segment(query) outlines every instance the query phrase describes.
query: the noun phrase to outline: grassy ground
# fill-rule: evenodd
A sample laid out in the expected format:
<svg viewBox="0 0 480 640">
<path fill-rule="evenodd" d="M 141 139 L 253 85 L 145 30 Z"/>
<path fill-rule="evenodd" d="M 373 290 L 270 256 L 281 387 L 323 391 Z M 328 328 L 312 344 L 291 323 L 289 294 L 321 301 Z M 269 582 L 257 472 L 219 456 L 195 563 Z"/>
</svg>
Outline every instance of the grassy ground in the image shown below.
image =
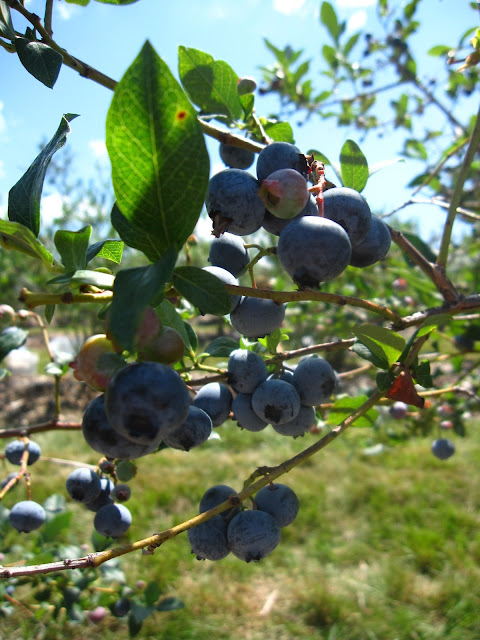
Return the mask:
<svg viewBox="0 0 480 640">
<path fill-rule="evenodd" d="M 244 564 L 231 555 L 220 562 L 199 562 L 191 555 L 185 533 L 168 542 L 151 556 L 132 554 L 119 562 L 132 586 L 140 579 L 159 583 L 163 595 L 179 597 L 186 605 L 182 610 L 155 614 L 146 619 L 138 637 L 146 639 L 205 640 L 287 640 L 294 638 L 330 640 L 477 640 L 480 636 L 480 502 L 478 470 L 480 463 L 480 436 L 472 425 L 468 439 L 456 439 L 457 453 L 449 460 L 441 463 L 429 453 L 431 438 L 412 441 L 374 457 L 361 454 L 365 432 L 357 428 L 281 479 L 296 490 L 302 505 L 297 520 L 283 531 L 281 546 L 259 564 Z M 218 429 L 223 437 L 189 453 L 166 450 L 139 461 L 139 473 L 131 483 L 133 497 L 128 504 L 134 518 L 129 537 L 134 540 L 164 529 L 195 514 L 200 497 L 211 484 L 224 483 L 240 489 L 245 478 L 259 465 L 277 464 L 310 444 L 315 436 L 294 440 L 276 435 L 270 428 L 258 434 L 246 433 L 230 423 Z M 39 619 L 29 617 L 20 605 L 15 605 L 13 614 L 0 620 L 0 638 L 68 638 L 79 640 L 98 632 L 107 640 L 128 637 L 127 621 L 108 616 L 96 627 L 88 620 L 76 625 L 37 612 Z M 34 498 L 40 501 L 52 492 L 65 493 L 63 482 L 70 469 L 39 461 L 33 471 Z M 81 434 L 39 434 L 37 438 L 45 455 L 80 458 Z M 89 543 L 93 514 L 75 505 L 69 505 L 75 515 L 62 543 Z M 4 564 L 21 560 L 25 552 L 13 532 L 8 532 L 3 542 Z M 31 583 L 16 588 L 15 598 L 35 613 Z M 95 463 L 95 457 L 86 452 L 80 459 Z"/>
</svg>

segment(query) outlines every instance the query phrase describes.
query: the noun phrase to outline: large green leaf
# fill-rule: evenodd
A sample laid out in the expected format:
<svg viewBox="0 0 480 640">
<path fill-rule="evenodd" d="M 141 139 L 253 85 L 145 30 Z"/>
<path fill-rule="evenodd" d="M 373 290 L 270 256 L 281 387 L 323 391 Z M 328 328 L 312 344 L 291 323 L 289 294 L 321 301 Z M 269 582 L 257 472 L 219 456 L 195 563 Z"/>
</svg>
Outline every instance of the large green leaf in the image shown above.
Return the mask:
<svg viewBox="0 0 480 640">
<path fill-rule="evenodd" d="M 391 366 L 398 361 L 406 345 L 405 339 L 397 333 L 383 327 L 371 324 L 364 324 L 353 327 L 352 332 L 359 340 L 363 344 L 377 356 L 384 361 L 386 360 L 389 366 Z"/>
<path fill-rule="evenodd" d="M 64 272 L 64 267 L 54 259 L 52 254 L 38 240 L 30 229 L 18 222 L 11 222 L 0 219 L 0 245 L 3 249 L 10 250 L 15 250 L 34 258 L 40 260 L 47 269 L 52 272 Z"/>
<path fill-rule="evenodd" d="M 14 30 L 11 18 L 10 9 L 5 0 L 0 0 L 0 35 L 6 38 L 11 39 L 15 39 L 15 30 Z"/>
<path fill-rule="evenodd" d="M 340 155 L 341 174 L 343 185 L 361 192 L 367 183 L 369 175 L 369 170 L 367 161 L 359 146 L 353 140 L 347 140 L 342 147 Z"/>
<path fill-rule="evenodd" d="M 60 53 L 44 43 L 27 39 L 23 37 L 16 37 L 15 42 L 16 50 L 21 63 L 29 73 L 46 86 L 52 89 L 57 79 L 63 62 L 63 57 Z"/>
<path fill-rule="evenodd" d="M 119 210 L 130 223 L 149 234 L 154 240 L 159 252 L 163 253 L 172 246 L 179 249 L 193 231 L 203 206 L 209 175 L 209 161 L 203 133 L 194 108 L 167 66 L 147 41 L 139 54 L 117 85 L 107 118 L 106 143 L 112 166 L 112 179 Z"/>
<path fill-rule="evenodd" d="M 73 114 L 64 114 L 56 133 L 35 159 L 26 172 L 14 186 L 10 189 L 8 201 L 8 217 L 10 221 L 20 223 L 32 231 L 34 235 L 38 236 L 40 228 L 40 202 L 46 170 L 55 152 L 65 145 L 67 135 L 71 132 L 70 123 L 77 116 Z"/>
<path fill-rule="evenodd" d="M 178 292 L 180 293 L 203 313 L 209 313 L 215 315 L 225 315 L 230 312 L 231 304 L 231 298 L 226 290 L 223 282 L 216 276 L 198 267 L 184 266 L 176 268 L 173 277 L 173 283 Z"/>
<path fill-rule="evenodd" d="M 57 230 L 54 236 L 54 243 L 61 257 L 67 273 L 72 273 L 80 269 L 85 269 L 87 262 L 87 253 L 89 241 L 92 230 L 92 226 L 88 225 L 78 231 Z"/>
<path fill-rule="evenodd" d="M 111 219 L 112 225 L 119 235 L 125 244 L 133 248 L 141 251 L 148 257 L 151 262 L 154 262 L 160 258 L 162 254 L 155 240 L 155 236 L 144 230 L 137 227 L 125 217 L 115 203 L 111 212 Z"/>
<path fill-rule="evenodd" d="M 204 112 L 210 114 L 223 114 L 232 119 L 239 119 L 242 115 L 242 108 L 237 89 L 238 77 L 230 66 L 225 61 L 216 61 L 211 55 L 196 49 L 179 46 L 179 74 L 181 82 L 192 100 Z"/>
<path fill-rule="evenodd" d="M 130 352 L 134 351 L 134 342 L 135 334 L 139 326 L 144 310 L 161 296 L 165 285 L 171 278 L 177 255 L 177 253 L 171 248 L 161 259 L 150 265 L 122 270 L 116 276 L 113 288 L 113 298 L 110 310 L 110 327 L 113 338 L 119 345 Z"/>
</svg>

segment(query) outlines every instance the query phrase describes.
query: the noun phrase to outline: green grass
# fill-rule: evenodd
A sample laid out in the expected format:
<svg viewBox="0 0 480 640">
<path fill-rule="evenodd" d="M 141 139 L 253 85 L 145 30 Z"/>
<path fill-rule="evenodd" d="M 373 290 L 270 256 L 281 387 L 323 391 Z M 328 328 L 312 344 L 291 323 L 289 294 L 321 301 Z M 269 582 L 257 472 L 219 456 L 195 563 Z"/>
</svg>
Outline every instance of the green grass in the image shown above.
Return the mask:
<svg viewBox="0 0 480 640">
<path fill-rule="evenodd" d="M 367 433 L 359 429 L 351 431 L 280 480 L 295 489 L 302 505 L 296 521 L 282 532 L 282 543 L 270 556 L 258 564 L 245 564 L 231 556 L 217 563 L 197 561 L 191 553 L 185 533 L 167 542 L 150 556 L 136 553 L 120 559 L 130 586 L 140 579 L 158 583 L 164 595 L 179 597 L 186 607 L 169 613 L 156 613 L 145 620 L 139 639 L 212 640 L 287 640 L 298 638 L 325 640 L 478 640 L 480 633 L 480 504 L 478 473 L 480 458 L 480 436 L 472 424 L 468 439 L 456 438 L 457 454 L 444 463 L 435 459 L 429 451 L 431 438 L 413 440 L 374 457 L 362 455 L 360 446 Z M 315 436 L 294 440 L 276 435 L 270 428 L 254 435 L 228 424 L 218 429 L 223 438 L 188 453 L 169 450 L 138 460 L 138 476 L 131 482 L 132 498 L 128 504 L 134 519 L 128 538 L 138 539 L 169 527 L 195 514 L 200 497 L 211 484 L 224 483 L 240 489 L 245 478 L 259 465 L 275 465 L 312 443 Z M 73 640 L 80 640 L 96 633 L 106 640 L 128 637 L 127 622 L 109 616 L 96 628 L 89 620 L 75 625 L 61 617 L 55 621 L 32 600 L 32 585 L 18 586 L 14 595 L 40 618 L 28 617 L 19 605 L 0 622 L 0 638 L 56 638 L 66 635 Z M 96 457 L 81 446 L 81 434 L 51 433 L 37 436 L 45 455 L 79 458 L 94 463 Z M 40 461 L 32 469 L 34 498 L 40 500 L 53 492 L 64 493 L 63 483 L 70 469 Z M 71 504 L 74 515 L 70 529 L 61 538 L 62 544 L 90 543 L 93 514 Z M 24 553 L 17 534 L 9 531 L 1 544 L 7 552 L 3 563 L 21 561 Z M 93 587 L 107 585 L 100 577 Z M 66 572 L 61 578 L 65 583 L 72 578 Z M 48 604 L 55 604 L 54 588 Z"/>
</svg>

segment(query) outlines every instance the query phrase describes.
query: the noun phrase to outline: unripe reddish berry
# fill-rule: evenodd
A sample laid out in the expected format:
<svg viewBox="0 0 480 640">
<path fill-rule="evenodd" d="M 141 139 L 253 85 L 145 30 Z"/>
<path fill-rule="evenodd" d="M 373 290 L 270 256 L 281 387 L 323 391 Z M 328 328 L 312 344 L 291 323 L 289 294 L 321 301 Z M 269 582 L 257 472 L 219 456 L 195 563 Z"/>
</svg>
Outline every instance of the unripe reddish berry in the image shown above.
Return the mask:
<svg viewBox="0 0 480 640">
<path fill-rule="evenodd" d="M 307 184 L 303 176 L 296 170 L 287 168 L 276 171 L 269 175 L 262 183 L 259 190 L 259 196 L 269 212 L 278 217 L 284 219 L 289 219 L 295 217 L 304 208 L 308 201 L 309 195 Z"/>
<path fill-rule="evenodd" d="M 87 339 L 82 346 L 78 354 L 70 364 L 70 366 L 74 371 L 74 376 L 77 380 L 86 382 L 92 388 L 99 391 L 105 391 L 108 386 L 110 380 L 118 369 L 126 363 L 115 351 L 113 344 L 108 339 L 105 334 L 97 334 Z"/>
<path fill-rule="evenodd" d="M 137 350 L 137 356 L 139 360 L 158 362 L 164 364 L 172 364 L 179 361 L 183 357 L 184 353 L 185 345 L 183 340 L 179 333 L 173 328 L 165 326 L 151 341 L 143 343 L 141 347 Z"/>
</svg>

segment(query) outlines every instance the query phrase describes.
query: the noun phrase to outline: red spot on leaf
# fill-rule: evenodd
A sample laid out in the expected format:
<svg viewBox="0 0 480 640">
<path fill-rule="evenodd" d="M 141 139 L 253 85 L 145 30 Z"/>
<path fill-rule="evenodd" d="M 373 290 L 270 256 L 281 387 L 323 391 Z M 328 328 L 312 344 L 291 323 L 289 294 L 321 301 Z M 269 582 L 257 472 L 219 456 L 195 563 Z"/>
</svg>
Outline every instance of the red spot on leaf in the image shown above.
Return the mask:
<svg viewBox="0 0 480 640">
<path fill-rule="evenodd" d="M 184 110 L 180 110 L 182 111 L 177 112 L 176 118 L 177 116 L 177 120 L 184 120 L 187 116 L 187 112 Z"/>
</svg>

